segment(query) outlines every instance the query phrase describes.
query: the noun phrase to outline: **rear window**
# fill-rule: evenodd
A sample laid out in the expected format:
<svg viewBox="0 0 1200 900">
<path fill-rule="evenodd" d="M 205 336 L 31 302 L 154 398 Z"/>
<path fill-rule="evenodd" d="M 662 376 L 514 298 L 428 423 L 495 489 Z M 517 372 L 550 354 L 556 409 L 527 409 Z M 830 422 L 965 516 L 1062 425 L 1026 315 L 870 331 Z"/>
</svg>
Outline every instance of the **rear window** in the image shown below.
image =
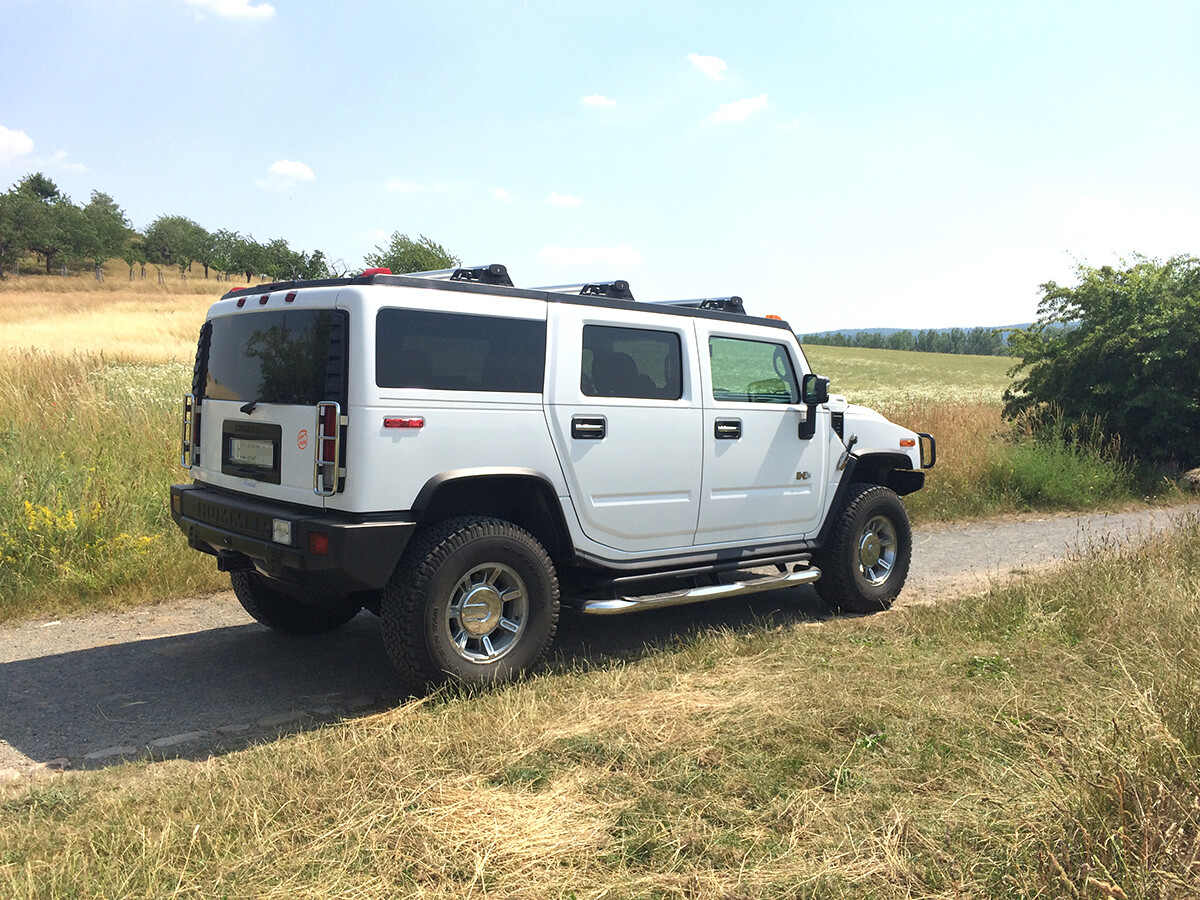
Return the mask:
<svg viewBox="0 0 1200 900">
<path fill-rule="evenodd" d="M 540 393 L 543 387 L 546 339 L 546 321 L 390 308 L 379 311 L 376 329 L 376 382 L 381 387 L 468 391 Z"/>
<path fill-rule="evenodd" d="M 344 333 L 344 313 L 333 310 L 287 309 L 219 317 L 212 320 L 212 337 L 207 361 L 204 396 L 217 400 L 312 405 L 328 398 L 330 374 L 336 367 L 331 362 L 331 338 L 335 330 Z"/>
</svg>

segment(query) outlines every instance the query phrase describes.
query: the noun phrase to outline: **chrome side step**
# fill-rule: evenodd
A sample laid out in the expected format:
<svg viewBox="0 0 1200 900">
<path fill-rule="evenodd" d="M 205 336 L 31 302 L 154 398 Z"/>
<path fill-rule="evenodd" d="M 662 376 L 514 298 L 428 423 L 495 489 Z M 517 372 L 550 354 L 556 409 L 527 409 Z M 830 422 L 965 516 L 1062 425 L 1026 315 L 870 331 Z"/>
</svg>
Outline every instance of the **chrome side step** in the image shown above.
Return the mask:
<svg viewBox="0 0 1200 900">
<path fill-rule="evenodd" d="M 662 608 L 701 602 L 714 599 L 750 594 L 796 586 L 813 582 L 820 578 L 820 570 L 813 567 L 774 576 L 765 576 L 754 580 L 692 588 L 684 590 L 650 595 L 586 601 L 579 610 L 583 613 L 594 615 L 613 615 L 655 608 Z"/>
</svg>

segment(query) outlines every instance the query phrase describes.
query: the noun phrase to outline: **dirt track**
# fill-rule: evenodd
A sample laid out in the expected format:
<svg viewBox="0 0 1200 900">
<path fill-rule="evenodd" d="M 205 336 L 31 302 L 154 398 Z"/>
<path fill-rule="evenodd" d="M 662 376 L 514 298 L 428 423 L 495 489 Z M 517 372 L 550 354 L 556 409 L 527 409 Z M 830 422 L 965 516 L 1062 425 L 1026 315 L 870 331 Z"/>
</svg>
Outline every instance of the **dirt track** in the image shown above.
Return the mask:
<svg viewBox="0 0 1200 900">
<path fill-rule="evenodd" d="M 302 639 L 277 634 L 248 619 L 230 591 L 123 612 L 0 627 L 0 781 L 47 769 L 98 767 L 141 756 L 200 758 L 314 724 L 374 711 L 400 701 L 406 690 L 390 671 L 374 616 L 364 612 L 339 632 Z M 1082 516 L 1024 517 L 925 530 L 916 533 L 912 569 L 901 603 L 926 602 L 978 590 L 1013 572 L 1038 568 L 1107 540 L 1132 538 L 1165 528 L 1182 513 L 1200 511 L 1200 504 L 1179 507 Z M 564 617 L 555 649 L 562 664 L 602 662 L 635 653 L 687 633 L 714 627 L 739 627 L 759 617 L 786 623 L 824 620 L 830 615 L 809 586 L 738 599 L 613 618 Z"/>
</svg>

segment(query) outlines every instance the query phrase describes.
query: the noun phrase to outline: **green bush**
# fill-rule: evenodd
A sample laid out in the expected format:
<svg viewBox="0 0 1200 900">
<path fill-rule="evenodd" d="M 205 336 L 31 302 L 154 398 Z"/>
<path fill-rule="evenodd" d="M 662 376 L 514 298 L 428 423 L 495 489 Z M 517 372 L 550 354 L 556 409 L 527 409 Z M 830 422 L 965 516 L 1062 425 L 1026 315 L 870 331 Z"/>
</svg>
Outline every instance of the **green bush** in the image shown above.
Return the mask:
<svg viewBox="0 0 1200 900">
<path fill-rule="evenodd" d="M 1139 256 L 1125 268 L 1078 266 L 1079 285 L 1065 288 L 1052 282 L 1044 284 L 1037 324 L 1010 336 L 1011 353 L 1022 359 L 1013 372 L 1021 376 L 1005 394 L 1005 415 L 1015 418 L 1055 407 L 1068 427 L 1095 420 L 1106 441 L 1120 440 L 1126 456 L 1146 462 L 1176 462 L 1190 467 L 1200 462 L 1200 351 L 1200 258 L 1177 256 L 1164 262 Z"/>
</svg>

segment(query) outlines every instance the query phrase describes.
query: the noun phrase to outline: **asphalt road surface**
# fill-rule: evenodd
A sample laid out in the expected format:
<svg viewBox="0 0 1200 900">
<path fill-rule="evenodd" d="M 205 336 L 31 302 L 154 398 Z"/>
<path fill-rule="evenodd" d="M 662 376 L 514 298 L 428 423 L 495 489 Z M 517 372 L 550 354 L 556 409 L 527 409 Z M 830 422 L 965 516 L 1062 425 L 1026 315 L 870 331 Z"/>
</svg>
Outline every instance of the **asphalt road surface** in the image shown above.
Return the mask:
<svg viewBox="0 0 1200 900">
<path fill-rule="evenodd" d="M 125 611 L 0 627 L 0 781 L 57 769 L 95 768 L 135 758 L 202 758 L 310 726 L 375 712 L 403 701 L 408 691 L 390 669 L 375 617 L 365 611 L 336 633 L 314 637 L 280 636 L 248 618 L 230 591 Z M 1045 566 L 1106 541 L 1135 539 L 1169 527 L 1182 515 L 1200 513 L 1200 505 L 1107 514 L 1022 517 L 917 531 L 911 573 L 898 607 L 981 590 L 995 579 Z M 689 634 L 719 627 L 738 628 L 766 620 L 784 624 L 827 620 L 831 615 L 811 587 L 798 587 L 741 598 L 616 617 L 563 616 L 555 649 L 557 665 L 604 665 L 606 661 L 640 655 Z"/>
</svg>

